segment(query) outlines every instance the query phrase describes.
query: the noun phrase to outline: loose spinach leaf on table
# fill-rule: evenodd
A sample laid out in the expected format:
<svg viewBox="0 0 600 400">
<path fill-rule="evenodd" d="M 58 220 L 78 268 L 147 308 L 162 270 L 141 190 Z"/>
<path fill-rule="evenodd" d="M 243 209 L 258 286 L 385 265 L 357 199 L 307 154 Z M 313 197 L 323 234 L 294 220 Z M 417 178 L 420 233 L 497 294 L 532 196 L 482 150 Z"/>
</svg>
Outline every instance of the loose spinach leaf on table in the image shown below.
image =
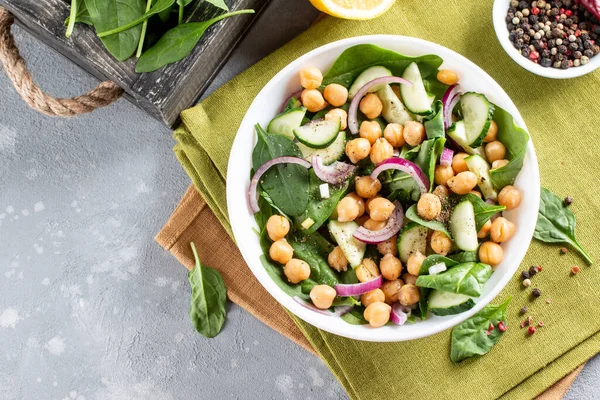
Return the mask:
<svg viewBox="0 0 600 400">
<path fill-rule="evenodd" d="M 97 33 L 111 30 L 127 24 L 141 17 L 144 13 L 146 5 L 145 0 L 85 0 L 90 16 Z M 121 62 L 130 57 L 136 50 L 138 46 L 141 33 L 141 25 L 138 25 L 125 31 L 112 35 L 101 38 L 102 42 L 110 53 Z"/>
<path fill-rule="evenodd" d="M 576 240 L 575 233 L 576 221 L 575 216 L 571 210 L 565 205 L 562 199 L 555 195 L 547 189 L 542 187 L 538 218 L 534 233 L 534 238 L 543 242 L 550 243 L 565 243 L 571 246 L 585 259 L 588 264 L 592 264 L 594 262 L 589 255 Z"/>
<path fill-rule="evenodd" d="M 443 106 L 441 101 L 437 99 L 432 106 L 433 111 L 431 115 L 427 117 L 426 121 L 424 121 L 424 125 L 428 139 L 441 138 L 445 137 L 444 121 L 443 110 Z"/>
<path fill-rule="evenodd" d="M 490 178 L 493 185 L 498 191 L 505 186 L 513 184 L 523 165 L 523 161 L 526 153 L 529 136 L 526 131 L 516 126 L 514 121 L 512 115 L 501 108 L 495 105 L 493 120 L 498 124 L 498 134 L 497 139 L 505 145 L 507 151 L 505 158 L 510 162 L 501 168 L 492 169 L 490 172 Z"/>
<path fill-rule="evenodd" d="M 81 23 L 85 24 L 89 26 L 93 26 L 93 22 L 90 15 L 86 5 L 85 1 L 81 0 L 72 0 L 77 3 L 77 12 L 75 18 L 74 23 Z M 64 25 L 68 27 L 71 20 L 71 15 L 65 19 Z M 67 31 L 68 34 L 68 28 Z"/>
<path fill-rule="evenodd" d="M 219 272 L 208 267 L 202 265 L 199 259 L 195 245 L 190 243 L 195 259 L 195 267 L 187 274 L 192 291 L 190 313 L 190 317 L 194 325 L 199 333 L 208 338 L 212 338 L 219 334 L 225 321 L 226 313 L 226 290 L 224 282 Z"/>
<path fill-rule="evenodd" d="M 224 0 L 207 0 L 205 1 L 225 11 L 229 11 L 229 9 Z"/>
<path fill-rule="evenodd" d="M 229 17 L 242 14 L 252 14 L 255 10 L 240 10 L 233 12 L 224 14 L 209 20 L 202 22 L 193 22 L 181 24 L 171 29 L 164 34 L 157 43 L 145 52 L 139 59 L 136 65 L 136 72 L 140 73 L 154 71 L 166 65 L 180 60 L 188 56 L 209 27 L 217 22 Z M 110 36 L 104 39 L 112 37 Z"/>
<path fill-rule="evenodd" d="M 476 229 L 479 231 L 492 216 L 505 210 L 505 206 L 488 204 L 483 200 L 477 196 L 473 194 L 468 194 L 462 197 L 466 199 L 473 205 L 475 216 L 476 225 Z"/>
<path fill-rule="evenodd" d="M 287 238 L 294 251 L 294 257 L 302 260 L 309 264 L 311 271 L 310 278 L 320 284 L 325 284 L 331 286 L 339 283 L 339 279 L 335 273 L 328 264 L 327 257 L 332 246 L 331 244 L 324 244 L 328 241 L 317 232 L 305 237 L 291 235 Z"/>
<path fill-rule="evenodd" d="M 507 325 L 507 307 L 512 298 L 510 296 L 505 302 L 499 305 L 488 305 L 472 317 L 453 328 L 451 338 L 451 352 L 450 357 L 452 362 L 457 363 L 467 358 L 477 355 L 482 355 L 487 354 L 500 339 L 505 332 L 497 328 L 500 321 Z M 489 328 L 493 323 L 494 329 L 490 331 Z"/>
<path fill-rule="evenodd" d="M 410 220 L 422 226 L 424 226 L 430 229 L 443 232 L 450 238 L 452 237 L 446 226 L 442 222 L 435 220 L 428 221 L 422 218 L 418 214 L 417 210 L 417 206 L 418 205 L 414 204 L 406 210 L 405 217 Z"/>
<path fill-rule="evenodd" d="M 432 275 L 422 275 L 417 278 L 416 286 L 434 289 L 476 297 L 480 296 L 485 284 L 493 272 L 489 265 L 482 263 L 469 262 L 457 265 L 440 274 Z"/>
<path fill-rule="evenodd" d="M 150 0 L 145 6 L 145 12 L 138 18 L 128 23 L 124 24 L 112 29 L 105 31 L 101 31 L 96 34 L 101 38 L 123 32 L 138 25 L 143 23 L 153 16 L 171 8 L 175 2 L 175 0 L 156 0 L 149 10 L 146 5 L 151 4 Z"/>
<path fill-rule="evenodd" d="M 309 198 L 309 182 L 307 169 L 301 166 L 293 164 L 279 164 L 271 168 L 261 177 L 260 187 L 268 194 L 274 205 L 288 216 L 299 216 L 305 212 Z M 268 161 L 281 156 L 292 156 L 301 157 L 301 152 L 292 140 L 282 135 L 270 134 L 263 130 L 259 125 L 255 125 L 258 139 L 252 155 L 253 168 L 255 171 Z"/>
</svg>

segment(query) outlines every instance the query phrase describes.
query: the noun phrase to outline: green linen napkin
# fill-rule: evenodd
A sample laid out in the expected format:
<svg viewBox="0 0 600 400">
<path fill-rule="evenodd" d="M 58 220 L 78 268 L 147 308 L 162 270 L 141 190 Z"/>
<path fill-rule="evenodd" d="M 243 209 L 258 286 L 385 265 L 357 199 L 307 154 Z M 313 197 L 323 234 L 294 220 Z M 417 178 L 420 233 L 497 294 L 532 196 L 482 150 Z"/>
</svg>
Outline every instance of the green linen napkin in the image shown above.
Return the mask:
<svg viewBox="0 0 600 400">
<path fill-rule="evenodd" d="M 229 152 L 239 124 L 254 97 L 278 71 L 300 55 L 329 42 L 352 36 L 374 34 L 394 34 L 412 36 L 439 43 L 467 57 L 488 72 L 509 94 L 525 119 L 538 154 L 543 185 L 564 196 L 572 195 L 575 201 L 572 207 L 578 218 L 577 235 L 592 257 L 600 258 L 600 245 L 596 240 L 597 217 L 600 213 L 599 187 L 600 151 L 598 86 L 600 73 L 594 73 L 582 78 L 560 81 L 537 77 L 518 66 L 507 56 L 496 40 L 491 20 L 492 0 L 450 0 L 442 2 L 434 0 L 398 0 L 395 6 L 381 18 L 366 22 L 348 21 L 326 18 L 296 39 L 235 78 L 197 106 L 182 113 L 183 124 L 175 131 L 177 156 L 196 186 L 227 231 L 232 234 L 226 212 L 225 179 Z M 600 351 L 600 299 L 597 266 L 588 266 L 573 252 L 559 257 L 559 247 L 533 242 L 521 267 L 543 264 L 543 272 L 533 279 L 533 284 L 541 289 L 542 297 L 533 301 L 516 275 L 493 303 L 499 303 L 512 294 L 513 299 L 508 312 L 509 331 L 487 356 L 454 365 L 449 358 L 450 330 L 427 338 L 409 342 L 381 344 L 356 341 L 326 333 L 292 317 L 353 399 L 378 399 L 387 397 L 465 399 L 524 399 L 533 397 Z M 546 325 L 530 338 L 520 326 L 519 309 L 527 305 L 537 321 L 542 319 Z M 574 277 L 570 277 L 570 267 L 575 264 L 582 265 L 582 272 Z"/>
</svg>

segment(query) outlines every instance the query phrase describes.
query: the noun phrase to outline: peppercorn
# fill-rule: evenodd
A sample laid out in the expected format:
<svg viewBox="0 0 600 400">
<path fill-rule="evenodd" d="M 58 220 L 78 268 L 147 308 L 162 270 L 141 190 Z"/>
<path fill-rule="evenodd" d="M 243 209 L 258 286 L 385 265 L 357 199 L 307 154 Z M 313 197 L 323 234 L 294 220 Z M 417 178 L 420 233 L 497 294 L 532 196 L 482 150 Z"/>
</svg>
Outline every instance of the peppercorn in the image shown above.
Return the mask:
<svg viewBox="0 0 600 400">
<path fill-rule="evenodd" d="M 537 327 L 544 327 L 545 325 L 543 321 L 539 321 L 537 325 L 539 326 Z"/>
<path fill-rule="evenodd" d="M 561 62 L 561 68 L 563 69 L 567 69 L 571 66 L 569 60 L 566 60 L 566 59 Z"/>
<path fill-rule="evenodd" d="M 581 51 L 576 51 L 573 53 L 573 57 L 577 60 L 581 59 L 582 55 Z"/>
<path fill-rule="evenodd" d="M 558 52 L 561 54 L 566 54 L 568 49 L 567 48 L 565 45 L 560 45 L 558 48 Z"/>
<path fill-rule="evenodd" d="M 499 321 L 498 324 L 498 329 L 502 332 L 506 331 L 507 329 L 507 327 L 504 321 Z"/>
<path fill-rule="evenodd" d="M 593 55 L 596 55 L 600 53 L 600 46 L 598 45 L 593 45 L 592 48 Z"/>
<path fill-rule="evenodd" d="M 522 271 L 521 275 L 523 279 L 529 279 L 530 277 L 530 276 L 528 272 L 529 271 Z"/>
<path fill-rule="evenodd" d="M 593 51 L 590 49 L 586 49 L 584 52 L 584 56 L 588 57 L 589 58 L 593 57 L 594 55 Z"/>
<path fill-rule="evenodd" d="M 581 60 L 581 65 L 586 65 L 589 61 L 589 57 L 588 57 L 584 55 L 583 57 L 582 55 L 580 62 Z"/>
<path fill-rule="evenodd" d="M 523 286 L 525 287 L 529 287 L 531 284 L 531 280 L 529 279 L 524 279 L 522 282 Z"/>
<path fill-rule="evenodd" d="M 531 52 L 528 47 L 521 49 L 521 53 L 524 57 L 529 58 Z"/>
<path fill-rule="evenodd" d="M 536 266 L 530 266 L 529 270 L 529 274 L 531 278 L 532 277 L 536 275 L 538 271 L 537 270 Z"/>
<path fill-rule="evenodd" d="M 528 308 L 525 306 L 523 307 L 522 307 L 520 311 L 522 315 L 526 314 L 528 312 Z"/>
<path fill-rule="evenodd" d="M 569 50 L 573 51 L 577 51 L 579 47 L 580 46 L 576 43 L 570 43 L 568 47 L 569 49 Z"/>
<path fill-rule="evenodd" d="M 531 335 L 535 334 L 536 332 L 536 328 L 533 326 L 529 326 L 528 330 L 528 334 Z"/>
<path fill-rule="evenodd" d="M 583 42 L 583 47 L 586 49 L 590 49 L 593 45 L 592 41 L 591 40 L 587 40 Z"/>
<path fill-rule="evenodd" d="M 545 57 L 541 59 L 540 64 L 543 67 L 547 68 L 551 66 L 552 66 L 552 60 L 550 58 L 546 57 Z"/>
<path fill-rule="evenodd" d="M 538 288 L 534 288 L 531 293 L 533 297 L 538 298 L 541 296 L 541 290 Z"/>
<path fill-rule="evenodd" d="M 573 266 L 571 269 L 571 273 L 574 275 L 578 274 L 581 270 L 582 269 L 578 266 Z"/>
<path fill-rule="evenodd" d="M 574 201 L 573 197 L 569 195 L 570 196 L 565 197 L 564 201 L 564 205 L 566 206 L 570 206 L 573 202 Z"/>
<path fill-rule="evenodd" d="M 560 250 L 561 255 L 567 254 L 567 250 L 568 251 L 566 247 L 562 247 Z"/>
</svg>

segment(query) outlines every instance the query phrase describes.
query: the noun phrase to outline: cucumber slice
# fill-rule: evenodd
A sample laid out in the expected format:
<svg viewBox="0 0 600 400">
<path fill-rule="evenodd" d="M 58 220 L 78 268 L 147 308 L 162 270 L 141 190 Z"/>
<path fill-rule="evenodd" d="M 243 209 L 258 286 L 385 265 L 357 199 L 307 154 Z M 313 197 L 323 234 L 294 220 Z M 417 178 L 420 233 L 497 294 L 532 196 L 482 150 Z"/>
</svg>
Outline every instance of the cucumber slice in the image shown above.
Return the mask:
<svg viewBox="0 0 600 400">
<path fill-rule="evenodd" d="M 485 153 L 483 147 L 471 148 L 466 137 L 465 124 L 463 120 L 455 122 L 449 129 L 447 133 L 449 137 L 453 139 L 456 143 L 462 147 L 465 152 L 472 155 L 476 154 L 482 157 L 485 157 Z"/>
<path fill-rule="evenodd" d="M 468 200 L 464 200 L 454 207 L 449 223 L 454 242 L 458 248 L 464 251 L 475 251 L 478 247 L 478 242 L 474 210 L 472 203 Z"/>
<path fill-rule="evenodd" d="M 303 107 L 298 107 L 277 115 L 269 124 L 267 130 L 269 133 L 283 135 L 291 139 L 295 138 L 293 130 L 302 126 L 302 122 L 306 113 L 307 109 Z"/>
<path fill-rule="evenodd" d="M 407 121 L 412 121 L 413 118 L 393 90 L 389 85 L 386 85 L 378 90 L 377 94 L 383 104 L 382 117 L 389 123 L 397 123 L 402 125 Z"/>
<path fill-rule="evenodd" d="M 434 314 L 440 316 L 455 315 L 468 310 L 474 307 L 475 303 L 472 298 L 466 295 L 447 292 L 439 290 L 433 290 L 428 299 L 429 310 Z"/>
<path fill-rule="evenodd" d="M 284 112 L 285 112 L 289 111 L 293 109 L 302 107 L 301 101 L 298 99 L 294 97 L 293 97 L 291 98 L 290 98 L 285 107 Z"/>
<path fill-rule="evenodd" d="M 320 120 L 315 120 L 308 123 L 293 130 L 293 134 L 300 142 L 309 147 L 319 149 L 326 148 L 335 141 L 340 131 L 340 126 L 341 122 L 339 119 L 329 120 L 322 119 Z"/>
<path fill-rule="evenodd" d="M 481 145 L 489 129 L 492 119 L 494 111 L 494 107 L 483 94 L 468 92 L 461 96 L 460 101 L 465 128 L 465 137 L 470 147 L 475 148 Z"/>
<path fill-rule="evenodd" d="M 483 195 L 486 199 L 497 200 L 497 193 L 492 184 L 489 173 L 490 171 L 490 167 L 486 160 L 482 157 L 478 155 L 472 155 L 464 159 L 470 171 L 476 175 L 478 179 L 478 185 Z"/>
<path fill-rule="evenodd" d="M 427 242 L 427 228 L 413 222 L 411 222 L 405 226 L 399 236 L 397 246 L 399 250 L 400 258 L 403 263 L 406 263 L 411 255 L 419 251 L 423 254 L 426 254 Z"/>
<path fill-rule="evenodd" d="M 429 115 L 432 111 L 432 107 L 431 107 L 434 97 L 430 96 L 425 89 L 419 69 L 417 64 L 413 61 L 405 70 L 402 77 L 403 78 L 413 83 L 413 86 L 405 85 L 400 85 L 400 90 L 402 98 L 406 107 L 411 113 L 419 115 Z"/>
<path fill-rule="evenodd" d="M 360 227 L 355 221 L 346 222 L 332 221 L 331 220 L 328 225 L 329 232 L 341 249 L 346 258 L 353 269 L 358 267 L 363 260 L 366 249 L 366 244 L 354 238 L 353 233 Z"/>
<path fill-rule="evenodd" d="M 312 155 L 320 156 L 324 164 L 327 165 L 339 160 L 345 155 L 346 135 L 345 131 L 341 131 L 333 143 L 324 149 L 316 149 L 306 146 L 301 143 L 296 143 L 296 144 L 301 152 L 304 159 L 308 161 L 312 161 Z"/>
<path fill-rule="evenodd" d="M 363 71 L 355 80 L 351 86 L 349 90 L 349 99 L 351 100 L 362 87 L 367 83 L 375 79 L 382 77 L 393 76 L 390 70 L 384 67 L 380 66 L 373 66 Z M 375 85 L 367 91 L 370 93 L 378 91 L 382 87 L 379 85 Z"/>
</svg>

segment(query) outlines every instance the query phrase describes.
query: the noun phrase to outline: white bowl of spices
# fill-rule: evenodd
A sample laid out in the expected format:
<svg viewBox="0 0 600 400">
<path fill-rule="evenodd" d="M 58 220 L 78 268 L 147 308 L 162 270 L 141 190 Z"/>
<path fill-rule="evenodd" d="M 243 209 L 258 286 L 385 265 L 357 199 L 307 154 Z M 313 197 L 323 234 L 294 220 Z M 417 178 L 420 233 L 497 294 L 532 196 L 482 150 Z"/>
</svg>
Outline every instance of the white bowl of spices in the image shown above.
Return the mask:
<svg viewBox="0 0 600 400">
<path fill-rule="evenodd" d="M 495 0 L 493 8 L 493 22 L 495 31 L 500 43 L 509 56 L 520 66 L 537 75 L 555 79 L 564 79 L 577 77 L 590 73 L 600 67 L 600 24 L 596 15 L 600 15 L 600 1 L 596 0 L 577 1 L 573 0 L 534 1 L 528 0 Z M 582 3 L 586 3 L 593 13 L 584 7 Z"/>
</svg>

